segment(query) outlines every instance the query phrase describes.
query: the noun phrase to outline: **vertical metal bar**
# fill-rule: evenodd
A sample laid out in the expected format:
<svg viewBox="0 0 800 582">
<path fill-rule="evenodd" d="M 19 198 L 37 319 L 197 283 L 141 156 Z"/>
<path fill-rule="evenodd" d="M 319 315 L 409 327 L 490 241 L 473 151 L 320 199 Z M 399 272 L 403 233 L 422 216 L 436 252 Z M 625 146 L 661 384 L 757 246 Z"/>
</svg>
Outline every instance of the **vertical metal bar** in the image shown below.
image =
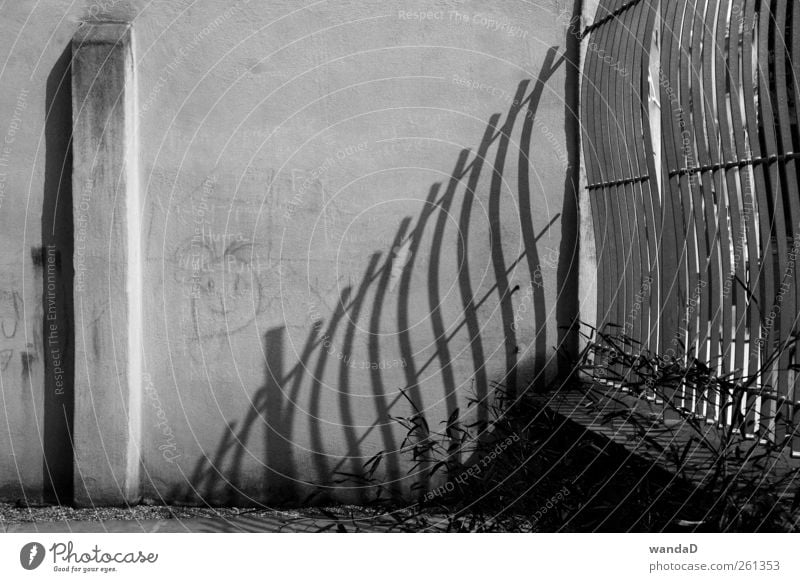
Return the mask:
<svg viewBox="0 0 800 582">
<path fill-rule="evenodd" d="M 680 177 L 669 173 L 679 168 L 679 161 L 676 132 L 681 111 L 678 77 L 680 62 L 680 47 L 683 17 L 687 0 L 663 3 L 662 48 L 661 69 L 666 78 L 660 80 L 662 109 L 661 115 L 662 137 L 662 148 L 666 162 L 662 181 L 664 192 L 663 206 L 665 210 L 663 223 L 664 243 L 661 250 L 662 274 L 662 299 L 664 303 L 662 321 L 662 350 L 666 356 L 679 356 L 681 352 L 682 307 L 687 293 L 686 276 L 687 250 L 680 183 Z M 671 388 L 665 396 L 674 400 L 677 396 Z"/>
<path fill-rule="evenodd" d="M 744 280 L 743 255 L 741 248 L 744 242 L 740 228 L 741 220 L 736 192 L 736 171 L 720 168 L 715 174 L 715 182 L 719 196 L 718 201 L 718 216 L 721 239 L 723 265 L 722 272 L 722 286 L 723 334 L 721 356 L 721 372 L 725 375 L 742 366 L 740 346 L 744 346 L 744 331 L 743 308 L 745 299 L 737 279 Z M 731 0 L 723 0 L 720 4 L 716 31 L 715 62 L 715 78 L 716 100 L 714 112 L 718 125 L 719 150 L 713 147 L 712 151 L 718 151 L 720 163 L 733 160 L 735 156 L 731 135 L 729 80 L 731 76 L 729 57 L 731 53 L 729 36 L 738 35 L 731 26 Z M 724 424 L 728 421 L 732 404 L 731 393 L 720 394 L 720 422 Z"/>
<path fill-rule="evenodd" d="M 718 241 L 716 210 L 716 195 L 712 174 L 708 171 L 698 172 L 701 197 L 704 246 L 704 255 L 700 256 L 700 270 L 705 276 L 706 283 L 701 301 L 707 308 L 700 313 L 700 333 L 704 345 L 699 354 L 700 358 L 716 369 L 719 354 L 721 297 L 720 252 Z M 713 163 L 710 150 L 714 147 L 708 142 L 716 137 L 717 129 L 715 123 L 708 124 L 713 103 L 710 89 L 712 78 L 713 30 L 718 0 L 704 0 L 697 11 L 693 36 L 692 59 L 696 66 L 692 79 L 692 117 L 697 160 L 705 168 Z M 704 386 L 698 396 L 696 412 L 707 419 L 715 417 L 715 397 L 712 386 Z"/>
<path fill-rule="evenodd" d="M 769 203 L 767 196 L 767 184 L 769 178 L 765 164 L 756 164 L 753 168 L 755 179 L 755 196 L 757 203 L 758 244 L 757 255 L 760 266 L 756 268 L 754 280 L 749 281 L 750 290 L 755 296 L 756 307 L 752 314 L 750 361 L 750 374 L 759 373 L 772 338 L 772 332 L 764 323 L 774 297 L 774 263 Z M 759 32 L 757 6 L 761 0 L 748 0 L 746 4 L 745 19 L 745 31 L 742 55 L 743 89 L 750 153 L 752 157 L 759 158 L 763 156 L 760 140 L 762 129 L 757 108 L 757 100 L 764 98 L 757 85 L 758 81 L 754 76 L 754 70 L 757 66 L 758 50 L 753 44 Z M 756 424 L 761 401 L 759 397 L 752 394 L 746 400 L 746 416 L 747 436 L 754 436 L 757 430 Z M 764 378 L 759 378 L 760 385 Z"/>
<path fill-rule="evenodd" d="M 596 246 L 598 260 L 602 266 L 600 275 L 601 279 L 598 283 L 598 329 L 602 329 L 609 323 L 612 316 L 613 294 L 611 282 L 616 274 L 613 261 L 617 258 L 613 255 L 612 216 L 609 206 L 609 188 L 604 187 L 591 194 L 596 213 Z M 591 119 L 592 147 L 596 159 L 594 183 L 609 181 L 611 177 L 607 160 L 606 136 L 602 120 L 604 111 L 607 107 L 603 71 L 603 64 L 599 56 L 599 50 L 604 50 L 610 31 L 610 26 L 602 26 L 592 37 L 589 53 L 592 59 L 592 94 L 594 95 Z M 603 18 L 609 11 L 609 5 L 614 4 L 613 0 L 599 4 L 597 18 Z M 596 364 L 605 367 L 608 359 L 604 358 Z"/>
<path fill-rule="evenodd" d="M 733 307 L 731 297 L 731 240 L 728 216 L 728 198 L 725 181 L 724 163 L 726 159 L 722 142 L 728 136 L 722 136 L 722 128 L 727 128 L 727 111 L 721 111 L 727 102 L 725 96 L 725 81 L 727 74 L 724 59 L 724 35 L 729 5 L 728 0 L 715 0 L 713 9 L 709 8 L 709 12 L 713 15 L 714 28 L 709 27 L 705 41 L 704 52 L 705 66 L 704 91 L 707 96 L 704 111 L 710 160 L 719 168 L 711 173 L 712 182 L 715 195 L 713 200 L 714 218 L 717 231 L 718 280 L 719 315 L 718 322 L 721 329 L 713 355 L 717 373 L 727 374 L 730 370 L 728 352 L 732 343 L 733 321 Z M 722 410 L 725 400 L 718 387 L 714 395 L 714 409 L 713 420 L 720 422 L 722 418 Z M 722 82 L 720 93 L 720 78 Z"/>
<path fill-rule="evenodd" d="M 618 295 L 619 291 L 618 284 L 621 278 L 621 270 L 618 262 L 619 252 L 618 236 L 620 228 L 616 201 L 617 187 L 607 187 L 602 190 L 603 202 L 605 209 L 605 223 L 604 250 L 608 262 L 607 279 L 603 281 L 605 297 L 607 301 L 604 322 L 618 324 L 620 312 Z M 604 172 L 601 176 L 604 181 L 611 181 L 619 178 L 614 165 L 612 154 L 614 140 L 609 122 L 609 117 L 613 111 L 615 95 L 610 95 L 610 76 L 607 70 L 608 66 L 602 58 L 598 60 L 598 80 L 601 98 L 598 102 L 598 129 L 602 167 Z M 602 27 L 600 47 L 604 54 L 612 53 L 617 29 L 615 20 Z M 610 373 L 619 374 L 619 366 L 610 366 Z M 618 2 L 614 1 L 608 9 L 612 13 Z"/>
<path fill-rule="evenodd" d="M 605 53 L 611 56 L 612 62 L 605 62 L 604 73 L 606 80 L 604 93 L 608 98 L 605 120 L 605 129 L 608 137 L 609 153 L 608 157 L 611 173 L 616 181 L 625 177 L 621 159 L 622 138 L 618 116 L 622 107 L 622 87 L 612 70 L 613 62 L 620 55 L 624 29 L 617 15 L 607 26 L 615 32 Z M 610 282 L 614 301 L 614 324 L 622 325 L 626 317 L 628 297 L 626 275 L 628 269 L 627 236 L 627 219 L 624 215 L 624 206 L 625 186 L 617 185 L 610 189 L 609 203 L 614 223 L 613 233 L 614 263 L 616 274 L 614 280 Z M 626 371 L 618 364 L 613 368 L 616 374 L 622 376 Z"/>
<path fill-rule="evenodd" d="M 800 151 L 800 131 L 798 127 L 798 108 L 800 108 L 800 77 L 798 73 L 800 69 L 800 7 L 794 1 L 791 5 L 791 56 L 787 65 L 791 86 L 790 98 L 792 98 L 793 109 L 790 113 L 790 124 L 792 151 Z M 796 429 L 800 419 L 800 391 L 798 387 L 799 374 L 793 370 L 790 380 L 789 396 L 791 404 L 787 416 L 788 427 L 794 434 L 791 443 L 792 454 L 800 453 L 800 433 Z M 793 247 L 800 244 L 800 212 L 797 197 L 793 197 L 791 206 L 793 218 L 792 224 L 793 240 Z M 787 172 L 793 169 L 797 182 L 800 183 L 800 164 L 797 160 L 793 160 L 792 166 L 787 164 Z M 797 281 L 798 274 L 795 270 L 795 306 L 800 307 L 800 285 Z M 800 363 L 798 356 L 800 351 L 796 344 L 793 353 L 793 363 L 796 365 Z M 793 330 L 796 340 L 798 331 L 797 318 L 795 313 Z M 800 270 L 800 258 L 795 258 L 795 265 Z"/>
<path fill-rule="evenodd" d="M 639 75 L 639 88 L 641 100 L 636 122 L 641 128 L 644 139 L 643 161 L 642 166 L 646 168 L 650 179 L 641 185 L 645 220 L 645 229 L 647 233 L 649 290 L 648 307 L 649 330 L 646 345 L 652 352 L 660 352 L 661 305 L 660 294 L 663 267 L 659 255 L 660 250 L 665 243 L 663 235 L 662 201 L 658 178 L 662 168 L 656 166 L 656 162 L 653 141 L 656 137 L 660 140 L 660 135 L 653 136 L 651 130 L 650 108 L 649 104 L 651 87 L 649 78 L 651 55 L 651 45 L 657 19 L 659 20 L 659 31 L 656 31 L 660 38 L 660 3 L 646 2 L 642 9 L 646 16 L 646 26 L 642 37 L 644 49 L 640 66 L 634 69 Z M 660 93 L 659 79 L 655 78 L 652 90 Z"/>
<path fill-rule="evenodd" d="M 621 176 L 640 176 L 635 146 L 640 137 L 635 136 L 632 125 L 632 109 L 634 101 L 632 85 L 627 78 L 620 74 L 620 69 L 630 70 L 639 41 L 636 37 L 637 28 L 635 24 L 639 12 L 633 7 L 624 12 L 618 25 L 621 30 L 621 36 L 619 52 L 615 54 L 616 65 L 613 70 L 618 95 L 617 124 L 620 138 L 619 151 Z M 642 268 L 636 194 L 637 184 L 632 182 L 622 186 L 620 200 L 623 217 L 623 247 L 625 254 L 625 290 L 626 294 L 624 326 L 627 331 L 630 322 L 629 336 L 636 341 L 640 341 L 642 333 L 640 314 L 637 310 L 637 293 L 640 286 Z M 637 382 L 639 378 L 632 374 L 632 370 L 625 370 L 628 381 Z M 633 351 L 628 347 L 629 354 Z"/>
<path fill-rule="evenodd" d="M 773 393 L 784 375 L 779 370 L 780 359 L 773 358 L 781 336 L 782 319 L 785 326 L 786 318 L 781 317 L 778 305 L 778 292 L 783 274 L 787 272 L 787 254 L 785 216 L 782 185 L 779 176 L 779 163 L 775 160 L 760 164 L 766 183 L 764 193 L 768 214 L 765 221 L 768 240 L 771 248 L 767 250 L 765 260 L 774 267 L 771 279 L 767 279 L 766 294 L 762 314 L 766 334 L 763 349 L 761 387 Z M 770 75 L 774 70 L 772 49 L 770 38 L 773 31 L 773 17 L 770 6 L 770 0 L 761 0 L 758 10 L 758 28 L 757 67 L 759 100 L 759 140 L 764 148 L 762 155 L 769 157 L 779 154 L 776 137 L 775 114 L 773 106 Z M 759 425 L 755 431 L 762 437 L 774 434 L 775 401 L 770 397 L 760 403 Z"/>
<path fill-rule="evenodd" d="M 735 288 L 737 296 L 737 319 L 738 319 L 735 361 L 735 369 L 740 370 L 739 374 L 746 374 L 750 369 L 750 358 L 752 339 L 752 326 L 757 308 L 749 291 L 749 282 L 754 279 L 757 265 L 757 244 L 754 222 L 755 207 L 753 193 L 752 168 L 747 165 L 729 170 L 736 188 L 729 192 L 736 197 L 732 207 L 739 210 L 740 221 L 737 221 L 740 238 L 737 242 L 737 248 L 740 258 Z M 730 159 L 750 159 L 745 137 L 745 123 L 742 110 L 743 106 L 742 55 L 741 45 L 745 42 L 745 0 L 734 0 L 731 10 L 731 21 L 728 57 L 729 61 L 731 120 L 734 154 Z M 731 422 L 738 423 L 742 410 L 732 410 Z"/>
<path fill-rule="evenodd" d="M 687 173 L 679 175 L 680 193 L 683 209 L 684 224 L 687 249 L 687 295 L 682 306 L 683 328 L 681 332 L 685 339 L 685 347 L 687 358 L 697 355 L 698 339 L 698 300 L 702 291 L 698 265 L 698 256 L 704 256 L 702 252 L 698 253 L 699 237 L 704 237 L 702 226 L 698 224 L 699 198 L 697 189 L 695 185 L 696 177 Z M 680 67 L 678 78 L 680 101 L 680 114 L 678 139 L 676 145 L 678 153 L 677 157 L 681 168 L 689 167 L 694 159 L 694 135 L 691 122 L 691 43 L 695 20 L 696 0 L 690 0 L 686 3 L 683 18 L 679 57 Z M 684 395 L 683 406 L 694 411 L 695 392 L 684 385 L 683 389 Z"/>
<path fill-rule="evenodd" d="M 641 90 L 642 58 L 646 51 L 645 47 L 649 48 L 649 38 L 646 34 L 648 19 L 648 11 L 645 4 L 640 4 L 630 9 L 633 24 L 631 30 L 631 55 L 624 66 L 627 73 L 624 78 L 629 92 L 629 113 L 627 117 L 627 131 L 633 150 L 632 166 L 634 175 L 647 175 L 647 170 L 644 137 L 642 130 L 642 94 Z M 639 353 L 643 347 L 647 347 L 649 334 L 649 299 L 646 295 L 646 282 L 649 276 L 650 264 L 647 224 L 647 217 L 644 201 L 645 184 L 648 181 L 632 183 L 631 207 L 634 215 L 635 235 L 633 243 L 638 259 L 637 263 L 638 269 L 634 283 L 633 314 L 637 319 L 636 340 L 641 343 L 634 349 Z"/>
<path fill-rule="evenodd" d="M 785 200 L 783 215 L 785 219 L 785 235 L 787 243 L 792 241 L 792 247 L 784 250 L 785 264 L 778 280 L 780 300 L 780 343 L 781 355 L 778 365 L 779 372 L 777 390 L 778 400 L 775 404 L 775 415 L 781 414 L 775 423 L 775 437 L 778 442 L 783 440 L 787 432 L 786 418 L 789 414 L 792 395 L 791 385 L 793 373 L 790 369 L 792 351 L 788 346 L 796 327 L 797 307 L 796 299 L 797 279 L 798 223 L 800 223 L 800 189 L 798 185 L 795 159 L 788 158 L 777 164 Z M 777 108 L 777 122 L 775 127 L 779 146 L 778 154 L 790 154 L 795 150 L 792 141 L 792 122 L 789 110 L 789 98 L 791 89 L 787 85 L 787 43 L 788 7 L 786 2 L 775 2 L 776 11 L 771 34 L 773 38 L 771 50 L 775 56 L 774 65 L 774 77 L 776 101 L 772 106 Z M 797 9 L 795 3 L 793 10 Z"/>
</svg>

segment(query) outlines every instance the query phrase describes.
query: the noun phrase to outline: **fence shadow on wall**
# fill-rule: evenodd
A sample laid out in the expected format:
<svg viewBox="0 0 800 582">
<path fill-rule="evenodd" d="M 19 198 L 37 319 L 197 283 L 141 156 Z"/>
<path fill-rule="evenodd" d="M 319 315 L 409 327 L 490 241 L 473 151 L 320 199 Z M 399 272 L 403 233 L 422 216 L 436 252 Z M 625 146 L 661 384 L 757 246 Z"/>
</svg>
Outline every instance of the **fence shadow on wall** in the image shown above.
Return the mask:
<svg viewBox="0 0 800 582">
<path fill-rule="evenodd" d="M 342 337 L 341 353 L 351 354 L 359 322 L 369 333 L 367 348 L 371 362 L 380 361 L 380 321 L 391 308 L 396 309 L 400 353 L 405 362 L 403 394 L 420 410 L 424 410 L 419 380 L 437 364 L 448 418 L 458 409 L 451 340 L 465 329 L 474 372 L 474 397 L 482 400 L 490 394 L 493 381 L 501 381 L 511 393 L 529 388 L 530 378 L 519 373 L 519 353 L 512 300 L 519 287 L 511 287 L 510 276 L 520 264 L 532 274 L 540 272 L 540 255 L 536 243 L 562 215 L 556 215 L 541 231 L 535 232 L 529 162 L 536 115 L 547 81 L 567 59 L 553 46 L 548 52 L 537 78 L 520 82 L 506 115 L 496 114 L 489 119 L 477 150 L 462 149 L 447 181 L 432 184 L 423 207 L 415 219 L 406 217 L 393 235 L 392 249 L 398 249 L 411 240 L 402 274 L 393 282 L 393 253 L 372 252 L 359 283 L 342 289 L 335 311 L 327 322 L 317 321 L 307 335 L 295 365 L 285 370 L 286 329 L 280 326 L 265 333 L 266 375 L 264 385 L 252 395 L 250 405 L 242 418 L 228 424 L 214 452 L 197 463 L 186 484 L 171 491 L 171 498 L 233 505 L 268 500 L 272 503 L 296 502 L 320 485 L 342 488 L 347 485 L 332 485 L 337 475 L 359 473 L 366 458 L 361 445 L 377 431 L 384 451 L 395 451 L 384 457 L 385 478 L 399 491 L 406 476 L 391 415 L 396 416 L 404 398 L 395 385 L 387 387 L 380 369 L 372 369 L 368 378 L 377 421 L 359 436 L 353 419 L 350 366 L 323 348 L 326 338 Z M 348 453 L 336 459 L 322 453 L 326 448 L 323 422 L 314 421 L 309 424 L 310 451 L 300 450 L 293 445 L 297 427 L 295 404 L 301 396 L 308 399 L 307 415 L 312 419 L 321 419 L 320 396 L 325 387 L 322 378 L 336 368 L 339 426 Z M 490 188 L 483 202 L 488 210 L 493 284 L 489 292 L 477 292 L 473 287 L 467 250 L 480 177 L 489 175 Z M 441 250 L 448 224 L 454 217 L 458 224 L 458 273 L 456 283 L 464 315 L 456 325 L 448 327 L 441 312 L 440 272 L 443 260 Z M 428 285 L 429 319 L 435 341 L 435 355 L 425 360 L 415 358 L 409 333 L 411 277 L 414 272 L 422 272 Z M 518 149 L 516 194 L 523 251 L 517 256 L 504 255 L 500 217 L 501 192 L 506 168 L 513 162 L 514 149 Z M 505 377 L 491 379 L 484 366 L 490 352 L 484 344 L 478 310 L 495 300 L 503 326 L 501 353 L 505 359 Z M 547 360 L 547 308 L 543 286 L 531 284 L 535 336 L 533 348 L 534 371 L 543 369 Z M 261 488 L 254 496 L 251 488 L 241 484 L 252 479 L 244 474 L 252 453 L 248 444 L 266 445 Z M 310 462 L 316 475 L 327 476 L 318 483 L 306 483 L 299 478 L 298 457 L 302 455 Z M 431 255 L 427 266 L 416 262 L 423 231 L 431 235 Z M 559 265 L 557 285 L 560 290 L 572 276 L 571 269 Z M 574 159 L 569 160 L 566 181 L 574 185 Z M 389 305 L 390 282 L 396 289 L 396 306 Z M 514 143 L 510 135 L 516 126 L 521 129 L 519 144 Z M 563 236 L 573 237 L 575 225 L 566 225 Z M 425 481 L 427 468 L 423 465 L 415 479 Z M 357 497 L 365 488 L 350 484 Z M 558 312 L 574 313 L 576 305 Z M 430 419 L 431 427 L 442 419 Z M 563 257 L 572 264 L 575 256 Z"/>
</svg>

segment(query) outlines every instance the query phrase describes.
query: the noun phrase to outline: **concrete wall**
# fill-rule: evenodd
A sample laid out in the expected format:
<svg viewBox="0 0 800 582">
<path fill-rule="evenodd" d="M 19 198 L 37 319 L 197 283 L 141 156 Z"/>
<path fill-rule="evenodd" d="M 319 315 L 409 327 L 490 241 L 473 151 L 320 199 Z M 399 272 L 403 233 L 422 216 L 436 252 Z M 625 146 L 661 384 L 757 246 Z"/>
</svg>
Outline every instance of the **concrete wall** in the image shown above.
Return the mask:
<svg viewBox="0 0 800 582">
<path fill-rule="evenodd" d="M 41 5 L 31 2 L 21 2 L 1 8 L 0 89 L 0 274 L 0 393 L 3 407 L 0 436 L 0 497 L 36 501 L 52 496 L 52 487 L 45 487 L 47 473 L 71 473 L 72 462 L 68 444 L 59 435 L 67 432 L 71 406 L 65 380 L 70 375 L 67 309 L 71 293 L 69 281 L 64 282 L 62 250 L 69 249 L 71 237 L 69 136 L 71 129 L 69 59 L 63 56 L 78 22 L 65 20 L 66 2 Z M 44 465 L 44 451 L 49 452 L 49 465 Z"/>
<path fill-rule="evenodd" d="M 558 369 L 553 347 L 572 341 L 559 331 L 577 310 L 577 206 L 575 200 L 576 127 L 566 110 L 574 106 L 565 51 L 573 40 L 566 31 L 574 2 L 507 2 L 499 5 L 457 0 L 394 4 L 366 0 L 334 3 L 186 1 L 88 2 L 81 7 L 50 0 L 46 10 L 27 0 L 3 8 L 0 103 L 10 129 L 14 105 L 27 88 L 2 202 L 4 317 L 17 316 L 19 331 L 5 341 L 13 352 L 0 374 L 9 430 L 0 430 L 1 478 L 11 496 L 19 483 L 41 492 L 45 373 L 42 365 L 45 283 L 42 226 L 48 191 L 44 143 L 45 122 L 46 83 L 83 18 L 133 22 L 137 132 L 143 335 L 141 345 L 140 419 L 131 409 L 109 415 L 142 427 L 135 454 L 141 470 L 138 492 L 84 479 L 110 460 L 106 449 L 90 439 L 81 440 L 75 482 L 87 488 L 81 500 L 139 498 L 240 503 L 297 499 L 338 471 L 354 472 L 377 451 L 397 449 L 404 435 L 389 418 L 413 413 L 403 388 L 434 427 L 473 396 L 486 397 L 495 383 L 521 388 L 553 377 Z M 105 413 L 102 389 L 77 381 L 78 421 L 88 393 L 99 414 Z M 408 455 L 394 455 L 386 462 L 387 478 L 398 480 L 406 474 Z M 66 306 L 75 283 L 66 271 L 58 276 Z M 360 490 L 345 484 L 338 497 L 357 498 Z M 25 473 L 5 453 L 12 445 Z M 71 250 L 62 232 L 57 248 Z M 78 338 L 91 322 L 75 325 Z"/>
</svg>

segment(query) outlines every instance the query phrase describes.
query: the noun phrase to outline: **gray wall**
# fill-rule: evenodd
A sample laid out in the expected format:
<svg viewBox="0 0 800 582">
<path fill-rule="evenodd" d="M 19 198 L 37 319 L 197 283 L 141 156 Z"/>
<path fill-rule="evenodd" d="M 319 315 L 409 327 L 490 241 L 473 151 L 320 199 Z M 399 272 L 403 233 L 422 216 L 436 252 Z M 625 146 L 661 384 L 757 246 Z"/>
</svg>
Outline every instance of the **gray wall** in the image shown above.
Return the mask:
<svg viewBox="0 0 800 582">
<path fill-rule="evenodd" d="M 3 330 L 0 377 L 6 413 L 0 436 L 0 494 L 41 496 L 46 410 L 50 410 L 51 435 L 65 431 L 56 414 L 69 399 L 55 393 L 55 372 L 43 368 L 48 243 L 68 253 L 73 228 L 58 202 L 60 168 L 66 153 L 68 104 L 51 81 L 66 71 L 65 51 L 82 18 L 133 21 L 137 82 L 144 324 L 141 399 L 141 496 L 155 498 L 234 502 L 294 500 L 337 470 L 354 472 L 367 457 L 398 446 L 404 434 L 389 418 L 413 413 L 399 391 L 406 388 L 433 427 L 474 396 L 486 397 L 494 383 L 518 387 L 545 383 L 559 371 L 553 348 L 570 343 L 561 330 L 577 310 L 575 168 L 577 127 L 566 111 L 575 104 L 574 72 L 562 58 L 574 41 L 567 32 L 573 1 L 483 3 L 455 0 L 423 3 L 243 1 L 87 2 L 82 8 L 51 0 L 44 7 L 25 0 L 1 8 L 0 135 L 14 131 L 0 192 Z M 60 273 L 59 309 L 67 314 L 73 282 L 68 272 Z M 408 456 L 396 455 L 386 464 L 391 480 L 405 475 Z M 83 442 L 82 456 L 104 462 L 102 446 Z M 65 363 L 69 365 L 70 336 L 59 328 Z M 46 122 L 48 75 L 54 115 Z M 53 214 L 60 216 L 54 233 L 43 226 Z M 359 488 L 343 489 L 338 497 L 357 498 Z M 64 459 L 55 443 L 48 458 Z"/>
</svg>

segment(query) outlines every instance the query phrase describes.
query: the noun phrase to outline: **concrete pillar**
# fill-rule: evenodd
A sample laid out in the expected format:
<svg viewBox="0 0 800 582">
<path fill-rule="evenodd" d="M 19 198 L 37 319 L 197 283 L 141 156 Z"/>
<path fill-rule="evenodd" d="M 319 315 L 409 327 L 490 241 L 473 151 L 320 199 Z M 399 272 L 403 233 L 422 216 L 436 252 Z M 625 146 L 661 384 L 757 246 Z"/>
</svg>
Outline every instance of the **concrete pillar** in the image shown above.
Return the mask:
<svg viewBox="0 0 800 582">
<path fill-rule="evenodd" d="M 130 25 L 115 23 L 85 23 L 72 40 L 73 158 L 73 210 L 75 234 L 74 257 L 75 363 L 75 407 L 74 430 L 75 470 L 75 503 L 82 506 L 137 502 L 139 495 L 141 423 L 141 297 L 140 206 L 137 180 L 135 114 L 135 82 Z"/>
<path fill-rule="evenodd" d="M 583 146 L 583 131 L 581 127 L 580 144 L 581 152 L 580 157 L 579 200 L 579 239 L 580 243 L 579 282 L 579 314 L 581 321 L 593 326 L 597 326 L 597 303 L 598 273 L 593 221 L 590 197 L 595 194 L 586 189 L 588 182 L 585 164 L 585 154 L 582 150 Z M 598 0 L 583 0 L 580 23 L 577 29 L 582 30 L 593 22 L 599 4 Z M 586 56 L 587 44 L 591 40 L 591 36 L 580 43 L 580 77 L 582 86 L 584 67 Z M 582 335 L 579 340 L 579 351 L 585 347 L 588 340 Z M 586 96 L 581 95 L 579 100 L 580 104 Z M 584 328 L 582 332 L 588 332 L 588 328 Z"/>
</svg>

